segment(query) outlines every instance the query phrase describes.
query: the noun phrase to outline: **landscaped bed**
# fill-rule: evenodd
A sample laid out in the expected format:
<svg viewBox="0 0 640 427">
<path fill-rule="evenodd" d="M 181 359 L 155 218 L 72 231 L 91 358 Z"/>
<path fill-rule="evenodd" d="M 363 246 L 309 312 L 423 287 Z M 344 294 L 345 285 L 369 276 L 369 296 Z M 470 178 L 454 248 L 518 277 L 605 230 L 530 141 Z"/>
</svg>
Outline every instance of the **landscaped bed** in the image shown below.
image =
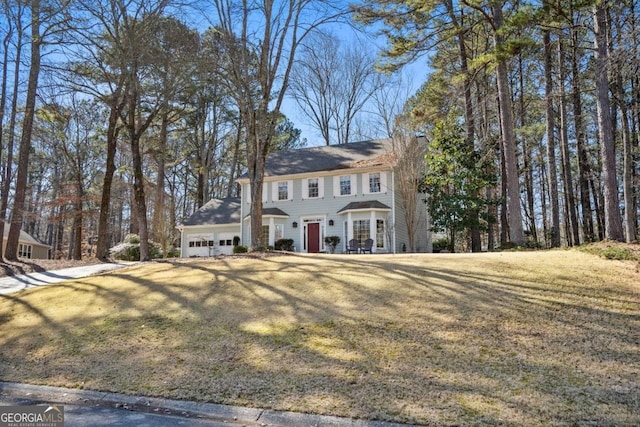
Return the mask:
<svg viewBox="0 0 640 427">
<path fill-rule="evenodd" d="M 391 255 L 345 255 L 246 257 L 152 263 L 0 297 L 0 380 L 15 381 L 342 416 L 437 425 L 640 425 L 640 275 L 636 261 L 609 260 L 574 250 L 472 254 Z"/>
</svg>

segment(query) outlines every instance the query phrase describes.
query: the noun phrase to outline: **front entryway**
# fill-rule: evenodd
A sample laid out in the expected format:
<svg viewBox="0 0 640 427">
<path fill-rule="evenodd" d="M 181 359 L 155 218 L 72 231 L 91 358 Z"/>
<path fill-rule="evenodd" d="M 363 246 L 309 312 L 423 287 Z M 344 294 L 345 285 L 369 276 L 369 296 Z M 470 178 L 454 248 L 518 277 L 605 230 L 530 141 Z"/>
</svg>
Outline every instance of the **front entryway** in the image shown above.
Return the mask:
<svg viewBox="0 0 640 427">
<path fill-rule="evenodd" d="M 316 253 L 320 252 L 320 223 L 307 223 L 307 235 L 308 249 L 308 253 Z"/>
</svg>

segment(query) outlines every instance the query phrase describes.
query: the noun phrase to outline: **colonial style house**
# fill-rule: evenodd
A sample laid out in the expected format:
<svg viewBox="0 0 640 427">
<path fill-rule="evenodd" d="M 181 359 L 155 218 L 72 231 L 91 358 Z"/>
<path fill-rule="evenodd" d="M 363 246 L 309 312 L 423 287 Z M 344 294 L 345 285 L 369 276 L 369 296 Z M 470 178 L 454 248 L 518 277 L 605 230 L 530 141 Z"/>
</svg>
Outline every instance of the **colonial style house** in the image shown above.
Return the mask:
<svg viewBox="0 0 640 427">
<path fill-rule="evenodd" d="M 409 232 L 402 209 L 395 157 L 392 153 L 391 140 L 375 140 L 338 145 L 306 148 L 274 153 L 268 157 L 265 168 L 265 180 L 263 190 L 263 244 L 271 247 L 279 238 L 293 239 L 296 252 L 310 253 L 325 252 L 325 236 L 338 236 L 341 240 L 336 252 L 350 251 L 349 242 L 357 241 L 362 247 L 368 239 L 371 253 L 396 253 L 408 250 Z M 251 242 L 249 178 L 245 176 L 236 180 L 241 186 L 241 198 L 216 199 L 209 202 L 182 224 L 182 256 L 206 256 L 231 253 L 235 238 L 242 244 L 247 245 Z M 431 251 L 431 240 L 425 203 L 418 202 L 418 224 L 414 233 L 415 250 L 419 252 Z"/>
</svg>

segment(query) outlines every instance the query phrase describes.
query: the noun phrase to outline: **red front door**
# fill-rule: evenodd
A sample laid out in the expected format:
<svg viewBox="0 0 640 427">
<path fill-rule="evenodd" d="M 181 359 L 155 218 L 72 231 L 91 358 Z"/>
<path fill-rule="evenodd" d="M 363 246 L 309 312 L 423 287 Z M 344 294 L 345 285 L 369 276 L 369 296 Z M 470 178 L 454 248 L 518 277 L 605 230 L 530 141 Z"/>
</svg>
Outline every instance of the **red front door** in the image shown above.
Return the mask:
<svg viewBox="0 0 640 427">
<path fill-rule="evenodd" d="M 320 250 L 320 223 L 308 223 L 307 227 L 307 231 L 308 253 L 318 253 Z"/>
</svg>

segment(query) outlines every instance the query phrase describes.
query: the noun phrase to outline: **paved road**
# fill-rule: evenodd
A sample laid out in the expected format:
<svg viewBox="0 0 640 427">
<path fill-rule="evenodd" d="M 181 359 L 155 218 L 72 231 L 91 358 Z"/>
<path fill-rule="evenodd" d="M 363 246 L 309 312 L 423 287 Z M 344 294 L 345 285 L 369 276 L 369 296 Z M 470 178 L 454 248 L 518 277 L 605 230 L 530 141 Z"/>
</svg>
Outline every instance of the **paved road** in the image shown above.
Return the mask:
<svg viewBox="0 0 640 427">
<path fill-rule="evenodd" d="M 16 292 L 21 290 L 60 282 L 66 280 L 89 276 L 95 274 L 116 269 L 135 264 L 136 263 L 119 262 L 114 263 L 106 263 L 69 268 L 51 271 L 25 274 L 24 275 L 10 276 L 0 278 L 0 295 Z"/>
<path fill-rule="evenodd" d="M 253 427 L 395 427 L 409 427 L 409 425 L 385 422 L 288 412 L 206 403 L 185 401 L 84 390 L 14 383 L 0 381 L 0 405 L 15 405 L 54 404 L 63 405 L 65 414 L 65 427 L 86 427 L 103 426 L 144 427 L 149 426 L 166 427 L 179 425 L 201 427 L 236 427 L 240 426 Z"/>
</svg>

